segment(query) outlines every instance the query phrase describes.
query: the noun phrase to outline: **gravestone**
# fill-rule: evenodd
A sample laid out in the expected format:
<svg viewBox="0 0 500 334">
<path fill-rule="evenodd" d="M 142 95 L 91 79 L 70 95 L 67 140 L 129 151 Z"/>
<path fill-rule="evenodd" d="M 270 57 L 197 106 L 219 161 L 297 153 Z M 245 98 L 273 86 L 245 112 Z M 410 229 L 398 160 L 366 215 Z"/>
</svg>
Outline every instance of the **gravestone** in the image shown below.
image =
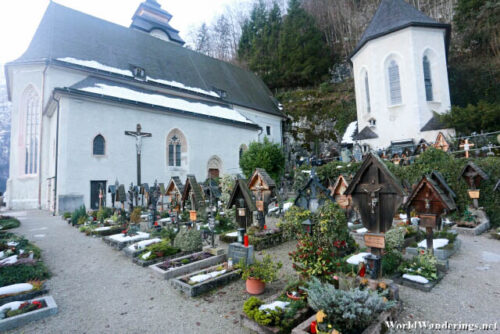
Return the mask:
<svg viewBox="0 0 500 334">
<path fill-rule="evenodd" d="M 478 189 L 482 180 L 488 180 L 489 178 L 487 174 L 480 168 L 475 164 L 473 162 L 469 161 L 465 166 L 462 171 L 460 175 L 466 181 L 469 186 L 469 191 L 468 189 L 469 196 L 473 201 L 473 205 L 476 210 L 479 206 L 478 201 L 480 194 L 480 190 Z"/>
<path fill-rule="evenodd" d="M 455 202 L 443 191 L 449 188 L 444 179 L 441 179 L 439 184 L 430 176 L 424 176 L 413 190 L 405 204 L 406 208 L 413 208 L 416 212 L 420 214 L 420 226 L 426 228 L 427 240 L 427 249 L 433 253 L 433 230 L 440 226 L 441 219 L 441 215 L 456 209 Z"/>
<path fill-rule="evenodd" d="M 361 216 L 363 225 L 369 232 L 365 241 L 366 245 L 371 248 L 371 256 L 368 260 L 372 270 L 372 278 L 380 278 L 380 273 L 381 254 L 384 244 L 385 232 L 391 228 L 394 215 L 401 204 L 405 195 L 405 192 L 398 181 L 379 157 L 373 153 L 369 153 L 365 158 L 363 162 L 346 191 L 346 195 L 351 195 L 353 201 L 353 205 L 357 208 Z"/>
<path fill-rule="evenodd" d="M 247 247 L 239 243 L 235 242 L 236 243 L 231 243 L 228 248 L 228 254 L 227 258 L 232 259 L 233 265 L 239 263 L 241 259 L 243 259 L 247 265 L 253 263 L 253 259 L 254 249 L 252 244 Z"/>
</svg>

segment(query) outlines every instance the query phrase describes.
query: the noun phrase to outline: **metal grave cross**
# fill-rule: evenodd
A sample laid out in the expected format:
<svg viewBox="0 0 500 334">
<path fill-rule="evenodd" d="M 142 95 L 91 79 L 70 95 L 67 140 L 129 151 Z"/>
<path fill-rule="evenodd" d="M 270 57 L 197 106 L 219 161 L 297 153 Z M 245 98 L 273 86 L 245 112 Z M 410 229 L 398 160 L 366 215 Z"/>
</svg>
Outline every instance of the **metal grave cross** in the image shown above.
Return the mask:
<svg viewBox="0 0 500 334">
<path fill-rule="evenodd" d="M 142 138 L 145 137 L 152 137 L 152 134 L 150 133 L 141 132 L 141 125 L 137 123 L 136 131 L 125 131 L 125 135 L 132 136 L 136 138 L 136 142 L 137 162 L 137 184 L 141 186 L 141 160 L 142 142 Z"/>
</svg>

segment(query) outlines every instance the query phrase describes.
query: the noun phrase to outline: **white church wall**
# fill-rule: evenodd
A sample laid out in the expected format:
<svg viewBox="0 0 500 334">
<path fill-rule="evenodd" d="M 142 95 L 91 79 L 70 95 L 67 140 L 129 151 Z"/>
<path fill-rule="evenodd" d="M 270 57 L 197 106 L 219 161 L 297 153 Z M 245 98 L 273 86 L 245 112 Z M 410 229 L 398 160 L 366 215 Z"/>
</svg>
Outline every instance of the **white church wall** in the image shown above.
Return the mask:
<svg viewBox="0 0 500 334">
<path fill-rule="evenodd" d="M 411 139 L 416 141 L 429 136 L 419 131 L 433 115 L 431 109 L 441 113 L 449 109 L 449 92 L 444 41 L 444 30 L 424 28 L 409 27 L 378 38 L 370 41 L 352 58 L 355 81 L 358 127 L 360 131 L 366 126 L 370 126 L 369 122 L 372 118 L 376 120 L 376 124 L 372 129 L 380 138 L 361 141 L 370 145 L 372 149 L 384 148 L 390 145 L 392 141 Z M 434 88 L 440 100 L 439 102 L 426 102 L 422 61 L 425 50 L 432 50 L 435 60 L 432 66 L 433 71 L 432 75 Z M 388 66 L 391 60 L 395 60 L 399 67 L 402 102 L 397 105 L 391 105 L 389 94 Z M 364 83 L 364 72 L 368 72 L 371 112 L 366 111 L 366 97 Z"/>
<path fill-rule="evenodd" d="M 82 100 L 65 95 L 61 97 L 58 184 L 58 195 L 67 197 L 72 204 L 75 198 L 81 197 L 86 206 L 90 207 L 90 180 L 107 181 L 107 185 L 114 184 L 116 179 L 127 187 L 132 182 L 136 185 L 136 154 L 135 139 L 123 133 L 127 130 L 135 130 L 137 122 L 141 124 L 143 132 L 152 132 L 152 138 L 143 138 L 142 155 L 142 182 L 151 184 L 155 181 L 167 183 L 172 176 L 180 176 L 183 182 L 187 174 L 195 174 L 200 182 L 206 180 L 208 162 L 212 156 L 217 155 L 222 161 L 221 174 L 226 173 L 234 174 L 239 172 L 239 148 L 241 144 L 256 140 L 258 131 L 254 129 L 236 127 L 231 124 L 225 124 L 197 118 L 192 118 L 140 109 L 116 104 Z M 172 129 L 179 129 L 184 134 L 188 146 L 186 164 L 180 167 L 168 167 L 167 156 L 167 137 Z M 93 138 L 100 133 L 106 140 L 106 155 L 99 157 L 91 155 Z M 68 210 L 62 206 L 60 210 Z"/>
<path fill-rule="evenodd" d="M 252 121 L 262 127 L 262 132 L 259 136 L 258 140 L 263 140 L 264 137 L 268 137 L 270 141 L 281 144 L 282 138 L 282 130 L 281 126 L 282 118 L 277 116 L 272 115 L 257 111 L 239 106 L 234 106 L 235 111 L 236 110 Z M 270 135 L 267 135 L 266 130 L 267 125 L 270 127 Z M 249 143 L 242 143 L 248 146 Z"/>
<path fill-rule="evenodd" d="M 25 141 L 25 111 L 23 107 L 23 93 L 31 85 L 39 97 L 39 109 L 41 113 L 41 98 L 42 76 L 43 66 L 39 65 L 28 65 L 30 66 L 17 67 L 12 70 L 10 77 L 12 81 L 11 88 L 11 97 L 12 101 L 11 116 L 11 142 L 9 176 L 7 183 L 7 189 L 9 202 L 7 207 L 19 209 L 33 209 L 38 207 L 38 199 L 39 179 L 37 174 L 26 175 L 24 171 Z"/>
</svg>

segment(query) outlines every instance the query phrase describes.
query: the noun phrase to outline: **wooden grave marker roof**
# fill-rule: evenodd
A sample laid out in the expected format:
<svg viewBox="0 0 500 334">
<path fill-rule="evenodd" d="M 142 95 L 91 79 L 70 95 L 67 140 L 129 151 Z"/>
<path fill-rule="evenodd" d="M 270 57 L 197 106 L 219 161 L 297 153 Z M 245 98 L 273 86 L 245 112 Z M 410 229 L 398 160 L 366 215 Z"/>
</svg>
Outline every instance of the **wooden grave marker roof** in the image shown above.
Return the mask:
<svg viewBox="0 0 500 334">
<path fill-rule="evenodd" d="M 342 174 L 340 174 L 337 178 L 334 184 L 328 187 L 330 191 L 330 196 L 335 197 L 333 196 L 340 195 L 344 195 L 346 190 L 347 190 L 349 184 L 346 178 L 347 177 Z"/>
<path fill-rule="evenodd" d="M 176 193 L 181 195 L 183 194 L 184 186 L 178 176 L 172 176 L 167 186 L 165 193 L 166 195 L 171 196 L 171 195 Z"/>
<path fill-rule="evenodd" d="M 478 188 L 482 180 L 488 180 L 489 176 L 479 167 L 471 161 L 468 161 L 467 163 L 462 170 L 460 174 L 459 178 L 461 177 L 465 179 L 469 186 L 474 186 Z"/>
<path fill-rule="evenodd" d="M 228 209 L 231 209 L 234 204 L 238 209 L 240 205 L 238 201 L 241 198 L 243 198 L 245 203 L 245 207 L 252 211 L 257 211 L 255 200 L 252 193 L 248 187 L 246 180 L 242 179 L 237 179 L 229 200 L 227 206 Z"/>
<path fill-rule="evenodd" d="M 194 206 L 194 210 L 197 210 L 205 206 L 205 203 L 203 193 L 201 186 L 197 183 L 196 177 L 194 175 L 190 174 L 191 175 L 187 175 L 186 183 L 185 183 L 183 191 L 182 200 L 183 204 L 188 198 L 189 200 L 189 195 L 192 190 L 194 198 L 195 203 L 190 203 Z"/>
<path fill-rule="evenodd" d="M 450 145 L 442 132 L 439 132 L 436 138 L 436 140 L 434 144 L 433 145 L 435 148 L 443 151 L 446 152 L 449 150 Z"/>
<path fill-rule="evenodd" d="M 248 188 L 253 191 L 253 190 L 257 190 L 256 187 L 259 186 L 263 188 L 259 190 L 273 190 L 276 188 L 276 184 L 274 180 L 268 174 L 265 169 L 260 168 L 256 168 L 248 183 Z"/>
<path fill-rule="evenodd" d="M 413 207 L 418 213 L 432 213 L 438 215 L 442 214 L 444 210 L 451 211 L 456 210 L 456 205 L 453 199 L 446 194 L 437 182 L 436 182 L 429 176 L 423 176 L 422 178 L 410 195 L 405 205 L 407 207 Z"/>
<path fill-rule="evenodd" d="M 406 193 L 397 179 L 389 170 L 383 161 L 376 154 L 368 153 L 346 191 L 346 195 L 351 195 L 355 206 L 357 207 L 361 216 L 363 224 L 370 232 L 377 233 L 385 232 L 391 228 L 394 214 L 401 204 Z"/>
</svg>

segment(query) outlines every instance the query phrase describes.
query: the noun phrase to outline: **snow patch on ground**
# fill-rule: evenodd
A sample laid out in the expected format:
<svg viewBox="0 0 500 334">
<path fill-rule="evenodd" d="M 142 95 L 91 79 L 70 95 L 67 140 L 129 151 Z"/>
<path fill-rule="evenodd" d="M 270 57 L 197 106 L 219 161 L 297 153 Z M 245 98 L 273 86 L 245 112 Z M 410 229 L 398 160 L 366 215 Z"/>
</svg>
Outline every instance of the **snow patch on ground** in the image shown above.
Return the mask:
<svg viewBox="0 0 500 334">
<path fill-rule="evenodd" d="M 352 265 L 359 265 L 360 262 L 365 262 L 365 261 L 364 257 L 370 254 L 371 253 L 363 252 L 352 256 L 347 259 L 347 263 L 351 264 Z"/>
<path fill-rule="evenodd" d="M 235 232 L 232 232 L 226 233 L 227 238 L 228 237 L 237 237 L 238 233 L 236 230 Z"/>
<path fill-rule="evenodd" d="M 225 270 L 222 270 L 218 271 L 214 271 L 210 273 L 206 274 L 202 274 L 191 277 L 189 280 L 194 282 L 199 283 L 207 280 L 221 275 L 225 273 L 227 271 Z"/>
<path fill-rule="evenodd" d="M 293 203 L 292 202 L 288 202 L 283 204 L 283 210 L 281 211 L 285 212 L 293 206 Z"/>
<path fill-rule="evenodd" d="M 2 265 L 13 264 L 17 262 L 18 261 L 18 257 L 17 255 L 13 255 L 11 256 L 6 258 L 0 261 L 1 266 Z"/>
<path fill-rule="evenodd" d="M 273 311 L 277 308 L 279 308 L 283 310 L 290 304 L 290 302 L 276 301 L 273 302 L 269 304 L 260 305 L 259 310 L 268 310 Z"/>
<path fill-rule="evenodd" d="M 129 246 L 128 245 L 128 249 L 132 251 L 138 249 L 143 249 L 148 246 L 162 241 L 161 240 L 160 238 L 152 238 L 154 239 L 145 240 L 135 243 Z"/>
<path fill-rule="evenodd" d="M 106 227 L 100 227 L 93 230 L 95 231 L 104 231 L 109 230 L 112 228 L 109 226 L 104 226 Z"/>
<path fill-rule="evenodd" d="M 120 242 L 127 242 L 136 240 L 140 240 L 144 239 L 149 238 L 149 233 L 139 232 L 138 231 L 137 235 L 131 236 L 124 236 L 122 233 L 113 235 L 109 237 L 111 239 Z"/>
<path fill-rule="evenodd" d="M 13 311 L 16 310 L 18 310 L 20 306 L 23 302 L 21 301 L 14 301 L 0 306 L 0 313 L 7 309 L 9 309 Z"/>
<path fill-rule="evenodd" d="M 15 294 L 23 292 L 31 291 L 33 289 L 33 285 L 32 285 L 28 283 L 18 283 L 20 284 L 15 284 L 2 287 L 0 287 L 0 295 Z"/>
<path fill-rule="evenodd" d="M 364 233 L 368 232 L 368 229 L 363 227 L 364 228 L 362 228 L 355 230 L 357 234 L 358 233 Z"/>
<path fill-rule="evenodd" d="M 426 284 L 430 281 L 424 277 L 423 277 L 419 275 L 403 274 L 402 278 L 406 279 L 419 283 L 424 284 Z"/>
<path fill-rule="evenodd" d="M 449 242 L 449 240 L 447 239 L 433 239 L 433 249 L 437 249 L 446 246 Z M 425 248 L 427 248 L 427 244 L 426 240 L 422 240 L 422 241 L 418 243 L 418 247 Z"/>
<path fill-rule="evenodd" d="M 151 251 L 148 252 L 142 255 L 142 259 L 146 260 L 152 253 Z"/>
</svg>

